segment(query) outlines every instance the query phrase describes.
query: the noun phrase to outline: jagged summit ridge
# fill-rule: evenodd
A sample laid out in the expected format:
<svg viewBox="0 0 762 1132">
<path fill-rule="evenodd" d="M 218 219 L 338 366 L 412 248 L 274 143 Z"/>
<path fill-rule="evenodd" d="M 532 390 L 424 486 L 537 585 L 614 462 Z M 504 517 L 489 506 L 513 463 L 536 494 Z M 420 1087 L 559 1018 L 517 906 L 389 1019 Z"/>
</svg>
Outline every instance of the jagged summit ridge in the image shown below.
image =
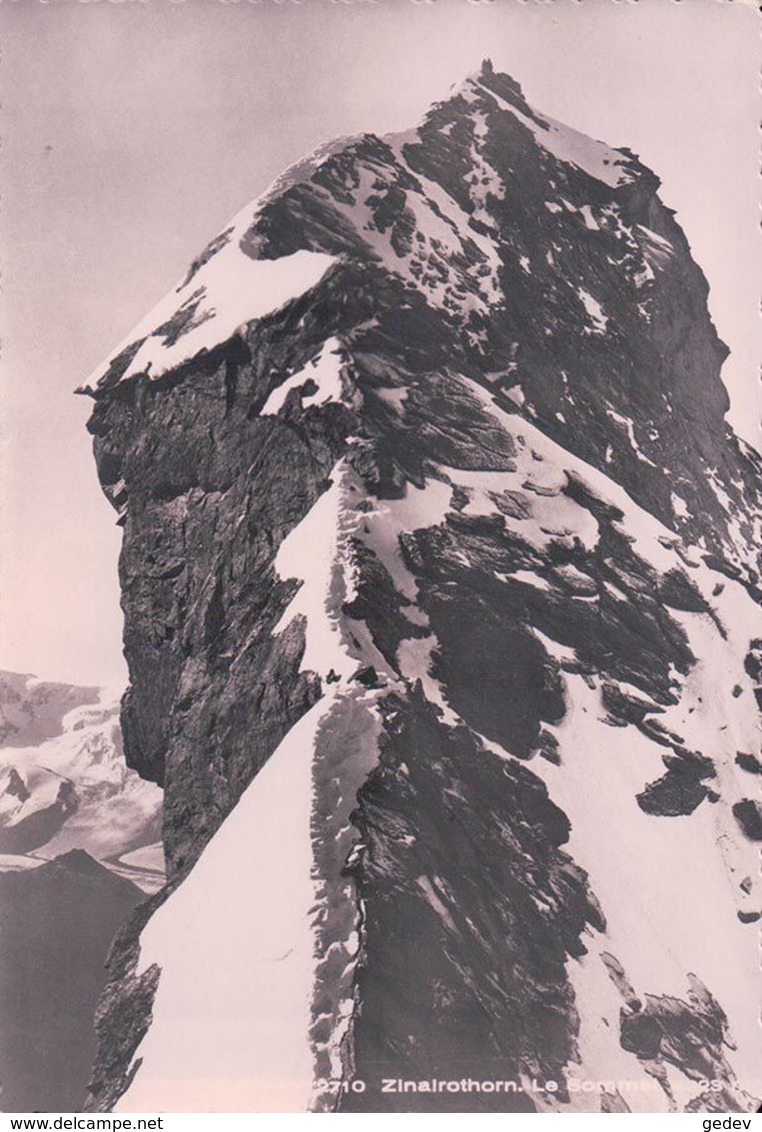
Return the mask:
<svg viewBox="0 0 762 1132">
<path fill-rule="evenodd" d="M 758 963 L 754 925 L 762 913 L 754 862 L 761 813 L 752 793 L 762 679 L 758 557 L 760 461 L 724 425 L 723 349 L 706 309 L 706 283 L 671 212 L 657 198 L 658 179 L 629 155 L 589 140 L 531 110 L 513 80 L 482 67 L 409 132 L 344 140 L 290 171 L 196 260 L 178 293 L 98 384 L 91 424 L 101 480 L 124 528 L 121 576 L 131 685 L 121 711 L 128 762 L 163 787 L 168 888 L 124 930 L 99 1018 L 101 1045 L 92 1083 L 94 1107 L 171 1108 L 163 1082 L 193 1078 L 185 1103 L 345 1110 L 750 1109 L 758 1092 L 759 1025 L 748 990 Z M 389 1097 L 380 1077 L 460 1077 L 514 1079 L 523 1087 L 510 1095 Z M 578 1094 L 574 1077 L 639 1083 L 633 1093 Z M 332 1092 L 315 1082 L 361 1077 L 366 1093 Z M 533 1078 L 567 1082 L 552 1098 L 531 1093 Z M 196 974 L 211 953 L 221 958 L 203 984 Z M 254 295 L 258 317 L 238 321 Z"/>
<path fill-rule="evenodd" d="M 91 385 L 110 385 L 114 379 L 113 366 L 123 381 L 142 372 L 154 378 L 228 338 L 237 329 L 271 311 L 317 283 L 329 264 L 315 264 L 314 274 L 304 256 L 301 263 L 293 263 L 287 278 L 247 267 L 246 259 L 260 256 L 255 241 L 250 239 L 252 226 L 268 203 L 296 186 L 312 182 L 323 165 L 358 146 L 375 146 L 387 143 L 399 150 L 402 144 L 418 144 L 421 129 L 378 137 L 369 133 L 359 138 L 340 138 L 318 147 L 312 154 L 290 167 L 255 201 L 244 209 L 194 262 L 184 280 L 138 324 L 105 363 L 97 368 L 81 391 L 92 392 Z M 489 59 L 483 62 L 481 69 L 456 86 L 447 101 L 437 104 L 434 114 L 453 105 L 461 118 L 478 113 L 487 96 L 501 112 L 515 115 L 551 153 L 614 186 L 629 179 L 620 167 L 630 165 L 620 154 L 546 118 L 538 117 L 525 101 L 520 85 L 508 75 L 496 74 Z M 144 349 L 135 350 L 135 343 L 143 344 L 146 338 L 162 339 L 165 348 L 159 360 Z M 234 244 L 245 254 L 242 260 L 223 253 Z M 219 293 L 219 274 L 224 276 L 230 291 Z M 217 322 L 199 335 L 203 322 Z M 225 318 L 219 319 L 217 308 L 224 309 Z M 122 365 L 125 355 L 130 355 L 129 364 Z"/>
<path fill-rule="evenodd" d="M 489 385 L 566 446 L 633 489 L 638 500 L 670 525 L 690 523 L 690 513 L 711 515 L 719 533 L 753 506 L 743 475 L 723 467 L 728 397 L 719 375 L 726 353 L 706 312 L 706 280 L 691 259 L 684 235 L 656 195 L 659 180 L 639 163 L 530 111 L 513 79 L 484 67 L 428 113 L 419 127 L 401 134 L 343 139 L 323 147 L 285 174 L 197 257 L 184 281 L 138 326 L 86 388 L 98 398 L 117 382 L 178 376 L 191 366 L 214 367 L 217 356 L 249 350 L 283 312 L 350 288 L 360 296 L 387 289 L 410 321 L 424 302 L 452 366 L 488 375 Z M 749 580 L 756 585 L 756 566 L 738 561 L 739 547 L 753 541 L 749 527 L 728 551 L 735 568 L 752 568 Z M 351 352 L 373 314 L 342 328 L 342 342 Z M 263 397 L 302 368 L 305 359 L 295 359 L 290 372 L 263 379 Z M 688 344 L 674 331 L 703 310 Z M 115 480 L 112 494 L 122 508 L 124 485 Z M 675 475 L 669 485 L 658 469 L 667 462 Z"/>
</svg>

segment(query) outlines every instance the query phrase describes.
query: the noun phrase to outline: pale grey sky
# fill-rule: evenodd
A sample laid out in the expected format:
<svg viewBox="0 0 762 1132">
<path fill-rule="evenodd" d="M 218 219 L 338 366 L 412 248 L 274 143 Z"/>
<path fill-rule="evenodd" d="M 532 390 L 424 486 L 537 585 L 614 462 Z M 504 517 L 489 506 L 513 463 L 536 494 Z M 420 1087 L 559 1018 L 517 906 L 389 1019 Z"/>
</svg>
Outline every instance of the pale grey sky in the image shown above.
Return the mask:
<svg viewBox="0 0 762 1132">
<path fill-rule="evenodd" d="M 404 128 L 486 56 L 518 78 L 535 107 L 604 141 L 633 148 L 663 179 L 662 199 L 675 209 L 711 285 L 710 307 L 720 333 L 733 352 L 723 372 L 733 400 L 732 422 L 759 447 L 762 261 L 759 244 L 759 67 L 762 55 L 756 6 L 743 0 L 555 0 L 435 1 L 248 0 L 7 0 L 0 7 L 2 119 L 2 206 L 3 460 L 0 665 L 67 681 L 110 682 L 124 680 L 116 563 L 120 532 L 98 486 L 84 422 L 91 406 L 71 391 L 172 285 L 199 249 L 286 165 L 334 135 Z"/>
</svg>

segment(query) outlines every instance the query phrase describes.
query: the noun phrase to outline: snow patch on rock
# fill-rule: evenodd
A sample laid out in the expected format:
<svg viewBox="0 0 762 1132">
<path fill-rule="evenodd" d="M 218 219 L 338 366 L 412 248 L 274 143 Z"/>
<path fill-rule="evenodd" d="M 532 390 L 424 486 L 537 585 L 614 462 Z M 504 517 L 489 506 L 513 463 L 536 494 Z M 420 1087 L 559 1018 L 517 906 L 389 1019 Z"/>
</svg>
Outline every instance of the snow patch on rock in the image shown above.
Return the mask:
<svg viewBox="0 0 762 1132">
<path fill-rule="evenodd" d="M 96 386 L 113 361 L 130 344 L 145 339 L 119 380 L 124 381 L 144 373 L 154 379 L 231 338 L 240 328 L 273 312 L 317 285 L 335 261 L 335 257 L 302 249 L 290 255 L 273 260 L 255 260 L 242 251 L 237 241 L 230 240 L 196 273 L 173 289 L 141 322 L 88 380 L 87 386 Z"/>
</svg>

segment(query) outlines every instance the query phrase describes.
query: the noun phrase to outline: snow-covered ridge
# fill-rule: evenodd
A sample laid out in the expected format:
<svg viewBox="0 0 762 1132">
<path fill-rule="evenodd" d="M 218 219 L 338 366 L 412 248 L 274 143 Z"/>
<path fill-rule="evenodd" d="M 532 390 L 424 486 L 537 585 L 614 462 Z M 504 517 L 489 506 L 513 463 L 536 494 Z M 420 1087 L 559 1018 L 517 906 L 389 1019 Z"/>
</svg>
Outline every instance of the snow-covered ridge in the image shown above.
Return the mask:
<svg viewBox="0 0 762 1132">
<path fill-rule="evenodd" d="M 309 1036 L 315 946 L 313 860 L 310 836 L 312 757 L 317 727 L 331 705 L 325 698 L 303 717 L 277 749 L 205 851 L 190 876 L 153 917 L 141 937 L 140 970 L 157 962 L 162 972 L 153 1008 L 153 1025 L 138 1050 L 142 1065 L 118 1107 L 121 1112 L 171 1109 L 175 1111 L 306 1111 L 312 1094 L 313 1060 Z M 245 895 L 239 887 L 238 877 L 245 877 Z"/>
<path fill-rule="evenodd" d="M 291 255 L 274 260 L 257 260 L 245 253 L 232 235 L 199 270 L 180 284 L 155 307 L 127 338 L 89 378 L 86 387 L 97 386 L 111 364 L 129 344 L 145 339 L 119 379 L 124 382 L 142 373 L 154 379 L 186 362 L 198 354 L 228 340 L 239 328 L 276 310 L 317 285 L 335 261 L 334 257 L 301 249 Z"/>
<path fill-rule="evenodd" d="M 559 160 L 574 165 L 590 176 L 613 188 L 629 183 L 633 180 L 631 162 L 624 154 L 545 115 L 531 117 L 501 97 L 477 78 L 471 78 L 470 83 L 481 94 L 486 94 L 500 108 L 513 116 L 532 133 L 537 143 Z"/>
<path fill-rule="evenodd" d="M 351 679 L 368 662 L 384 664 L 361 622 L 348 627 L 339 611 L 352 598 L 354 569 L 348 541 L 361 519 L 353 477 L 342 460 L 333 470 L 331 484 L 281 544 L 273 566 L 283 579 L 298 579 L 300 587 L 273 631 L 277 637 L 296 617 L 304 618 L 306 645 L 301 667 L 331 675 L 323 696 L 288 732 L 207 847 L 188 877 L 155 914 L 141 936 L 138 975 L 156 963 L 162 971 L 153 1007 L 153 1025 L 135 1054 L 137 1073 L 119 1103 L 119 1112 L 173 1108 L 178 1111 L 306 1111 L 333 1107 L 334 1094 L 317 1082 L 326 1076 L 338 1083 L 344 1074 L 342 1045 L 353 1009 L 353 976 L 359 943 L 359 917 L 353 883 L 323 868 L 327 825 L 347 856 L 357 835 L 348 818 L 358 791 L 375 761 L 375 704 L 384 691 Z M 337 793 L 326 813 L 326 788 Z M 182 958 L 177 955 L 177 938 L 184 938 Z M 236 878 L 247 877 L 243 894 Z"/>
<path fill-rule="evenodd" d="M 311 182 L 317 170 L 334 156 L 361 142 L 364 138 L 342 137 L 323 144 L 284 171 L 257 199 L 242 209 L 193 263 L 183 279 L 148 313 L 90 375 L 80 391 L 91 392 L 103 382 L 113 362 L 133 346 L 135 350 L 119 380 L 126 381 L 142 374 L 153 380 L 229 339 L 237 330 L 274 311 L 317 285 L 336 259 L 304 248 L 280 258 L 263 260 L 247 246 L 246 237 L 267 205 L 295 186 Z M 389 237 L 378 232 L 367 204 L 377 171 L 361 162 L 358 167 L 361 179 L 353 206 L 343 208 L 335 199 L 331 205 L 347 212 L 349 221 L 391 272 L 402 275 L 411 286 L 429 288 L 431 302 L 444 308 L 468 310 L 501 301 L 497 272 L 499 261 L 493 242 L 466 224 L 457 203 L 435 183 L 415 175 L 422 186 L 422 200 L 410 198 L 423 246 L 404 256 L 389 247 Z M 622 154 L 548 118 L 530 117 L 486 86 L 479 75 L 469 76 L 453 93 L 475 104 L 475 139 L 472 195 L 505 192 L 489 165 L 480 166 L 479 141 L 486 133 L 483 104 L 514 116 L 531 131 L 538 143 L 562 161 L 571 163 L 612 188 L 632 180 L 630 163 Z M 456 297 L 460 280 L 449 261 L 445 271 L 442 251 L 463 258 L 463 232 L 483 257 L 481 269 L 471 273 L 468 298 Z M 403 165 L 402 145 L 416 139 L 417 130 L 383 136 Z M 655 236 L 652 243 L 656 257 L 665 255 Z M 476 217 L 488 219 L 477 200 Z M 312 182 L 313 192 L 327 195 Z"/>
</svg>

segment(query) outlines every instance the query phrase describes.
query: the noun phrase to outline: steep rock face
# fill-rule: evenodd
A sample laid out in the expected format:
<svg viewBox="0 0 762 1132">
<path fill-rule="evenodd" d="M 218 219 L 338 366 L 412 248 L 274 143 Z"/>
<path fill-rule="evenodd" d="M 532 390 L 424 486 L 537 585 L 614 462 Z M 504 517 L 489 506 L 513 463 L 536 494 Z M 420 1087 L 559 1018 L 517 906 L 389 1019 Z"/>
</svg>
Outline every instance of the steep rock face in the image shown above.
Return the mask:
<svg viewBox="0 0 762 1132">
<path fill-rule="evenodd" d="M 705 1092 L 729 1108 L 750 1109 L 759 1092 L 760 1032 L 746 987 L 758 969 L 753 923 L 760 906 L 746 762 L 759 749 L 752 637 L 758 636 L 759 456 L 728 432 L 720 370 L 725 353 L 706 312 L 706 283 L 651 173 L 636 159 L 535 114 L 514 82 L 485 65 L 407 134 L 339 141 L 293 168 L 209 246 L 182 281 L 94 377 L 91 427 L 101 480 L 125 530 L 120 569 L 131 685 L 121 707 L 128 765 L 165 788 L 164 840 L 171 885 L 121 936 L 98 1018 L 100 1045 L 91 1101 L 95 1108 L 364 1108 L 372 1111 L 697 1108 Z"/>
</svg>

